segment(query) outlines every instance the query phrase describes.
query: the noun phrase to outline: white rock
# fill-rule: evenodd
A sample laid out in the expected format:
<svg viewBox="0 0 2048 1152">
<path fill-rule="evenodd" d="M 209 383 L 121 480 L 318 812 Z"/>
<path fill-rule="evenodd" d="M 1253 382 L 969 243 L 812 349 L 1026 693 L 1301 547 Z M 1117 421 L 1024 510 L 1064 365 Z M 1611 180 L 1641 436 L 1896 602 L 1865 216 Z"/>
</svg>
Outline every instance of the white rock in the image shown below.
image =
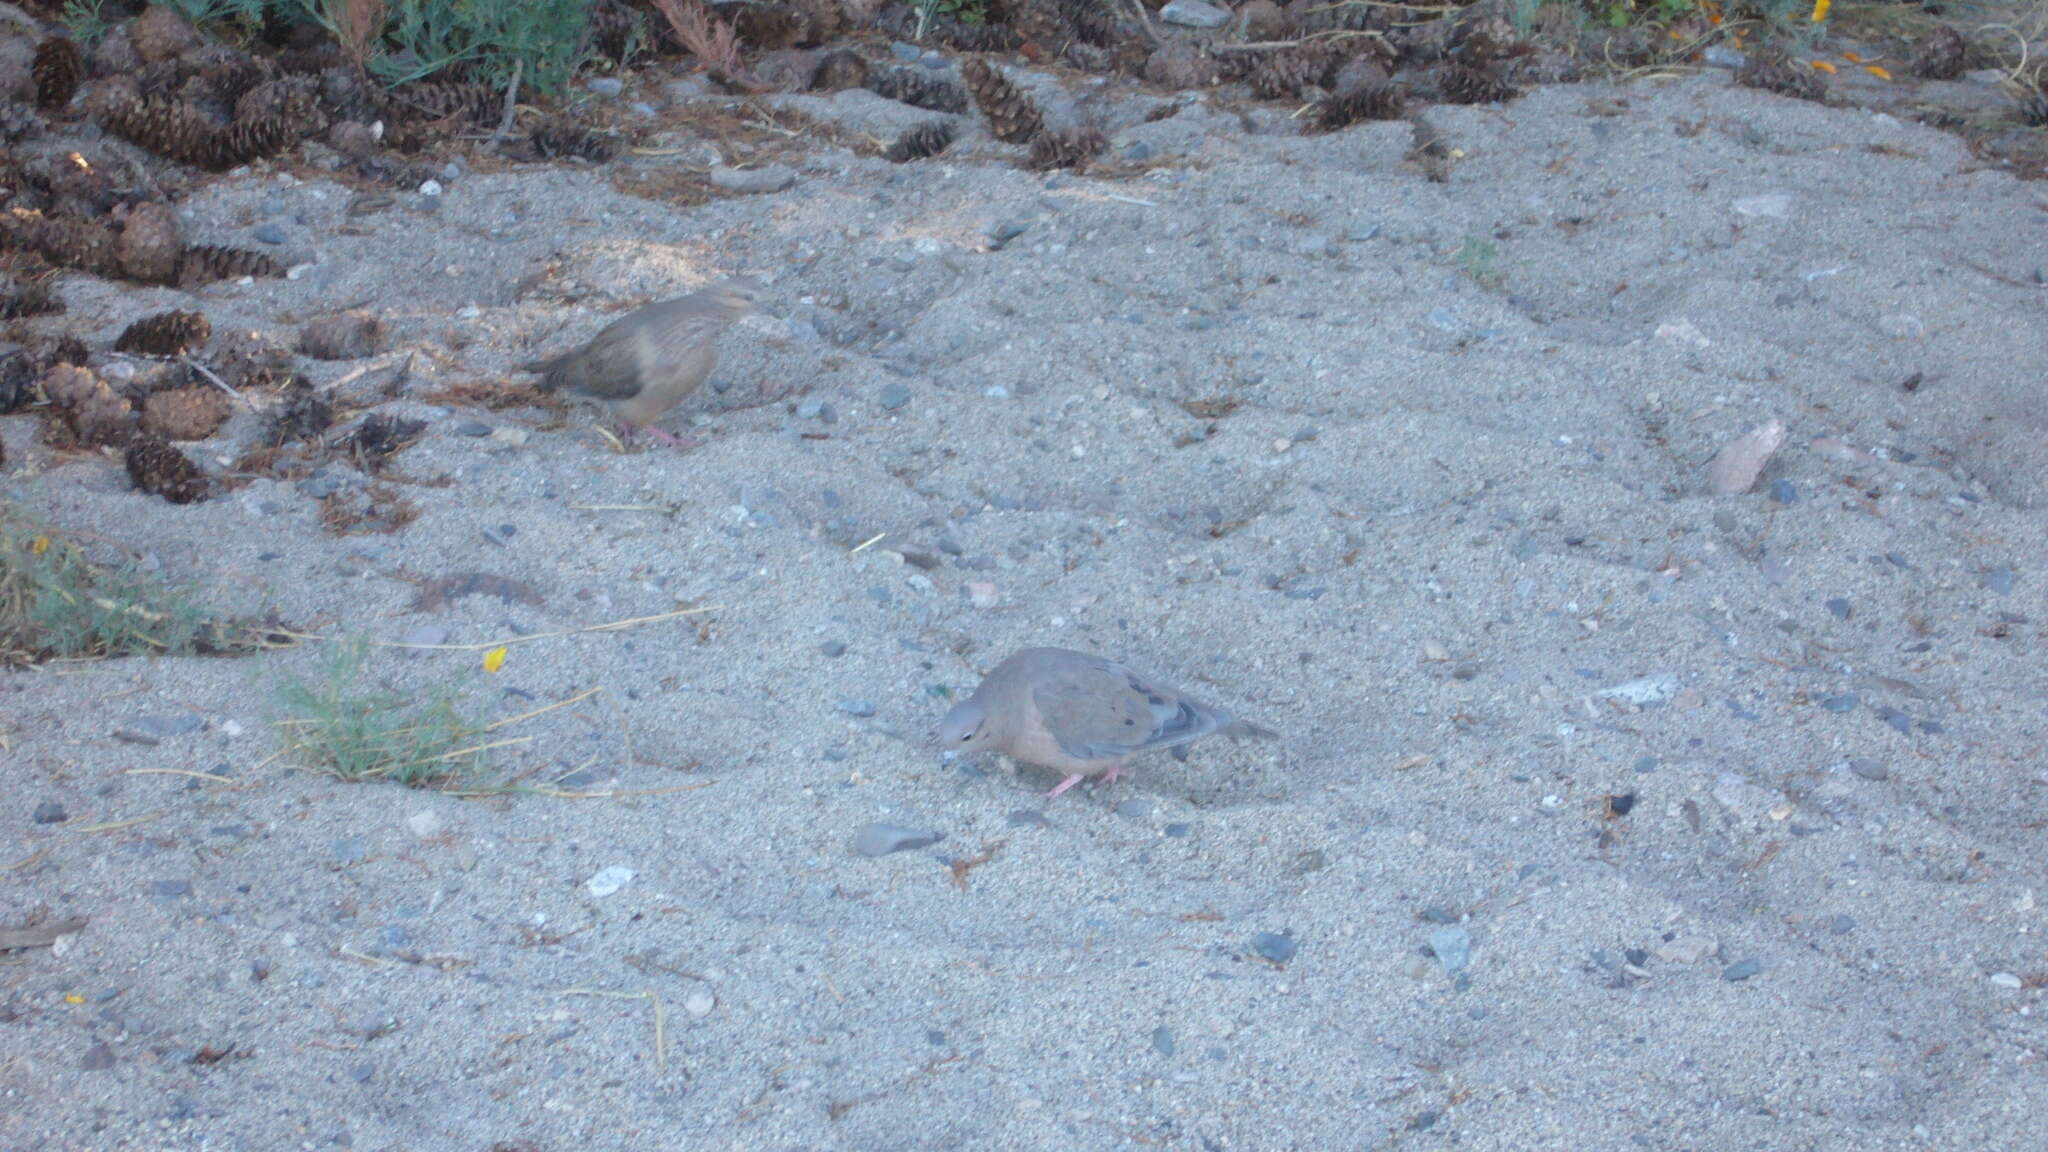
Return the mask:
<svg viewBox="0 0 2048 1152">
<path fill-rule="evenodd" d="M 613 865 L 605 868 L 593 875 L 586 883 L 586 887 L 593 897 L 603 898 L 615 894 L 636 876 L 635 870 L 623 866 Z"/>
<path fill-rule="evenodd" d="M 1171 0 L 1160 11 L 1160 17 L 1164 22 L 1191 27 L 1208 29 L 1221 27 L 1230 20 L 1231 14 L 1228 10 L 1199 0 Z"/>
<path fill-rule="evenodd" d="M 707 989 L 699 988 L 690 992 L 684 1001 L 684 1010 L 691 1017 L 700 1019 L 710 1014 L 716 1005 L 715 996 Z"/>
<path fill-rule="evenodd" d="M 1782 218 L 1789 215 L 1792 204 L 1792 196 L 1784 193 L 1771 193 L 1735 199 L 1732 205 L 1735 212 L 1741 216 L 1756 217 Z"/>
<path fill-rule="evenodd" d="M 1724 445 L 1711 464 L 1709 471 L 1709 490 L 1716 495 L 1732 495 L 1744 493 L 1752 487 L 1766 465 L 1783 444 L 1786 437 L 1786 428 L 1781 420 L 1773 419 Z"/>
<path fill-rule="evenodd" d="M 1996 986 L 2012 990 L 2020 990 L 2024 985 L 2023 980 L 2015 973 L 2001 971 L 1992 975 L 1989 980 Z"/>
<path fill-rule="evenodd" d="M 1712 937 L 1687 935 L 1678 937 L 1658 947 L 1654 953 L 1661 960 L 1671 963 L 1692 964 L 1715 954 L 1719 949 L 1718 941 Z"/>
<path fill-rule="evenodd" d="M 1679 694 L 1680 684 L 1677 674 L 1663 673 L 1639 678 L 1602 689 L 1595 693 L 1596 697 L 1622 700 L 1640 706 L 1665 703 L 1673 699 Z"/>
<path fill-rule="evenodd" d="M 406 825 L 415 837 L 424 840 L 431 839 L 441 834 L 444 826 L 441 816 L 431 809 L 423 809 L 407 818 Z"/>
</svg>

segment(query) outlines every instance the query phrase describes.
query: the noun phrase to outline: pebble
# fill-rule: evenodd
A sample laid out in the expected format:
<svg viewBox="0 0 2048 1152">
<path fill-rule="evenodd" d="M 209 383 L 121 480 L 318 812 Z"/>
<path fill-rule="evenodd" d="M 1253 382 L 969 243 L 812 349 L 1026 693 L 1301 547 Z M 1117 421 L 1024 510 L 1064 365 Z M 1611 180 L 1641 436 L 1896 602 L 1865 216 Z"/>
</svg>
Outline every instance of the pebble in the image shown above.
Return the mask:
<svg viewBox="0 0 2048 1152">
<path fill-rule="evenodd" d="M 2024 987 L 2024 982 L 2017 974 L 2002 971 L 1992 974 L 1989 978 L 1992 983 L 1998 987 L 2013 990 L 2019 990 Z"/>
<path fill-rule="evenodd" d="M 1770 497 L 1778 503 L 1788 505 L 1794 503 L 1798 498 L 1796 488 L 1789 479 L 1779 478 L 1772 481 L 1769 487 Z"/>
<path fill-rule="evenodd" d="M 1288 935 L 1268 932 L 1260 932 L 1255 935 L 1252 942 L 1253 951 L 1260 957 L 1275 964 L 1285 964 L 1295 956 L 1299 947 Z"/>
<path fill-rule="evenodd" d="M 1821 702 L 1821 706 L 1824 710 L 1835 713 L 1844 713 L 1852 711 L 1858 706 L 1859 700 L 1855 694 L 1851 693 L 1827 697 Z"/>
<path fill-rule="evenodd" d="M 716 1006 L 715 995 L 709 990 L 700 987 L 692 990 L 685 998 L 683 1006 L 685 1011 L 690 1017 L 700 1019 L 710 1014 Z"/>
<path fill-rule="evenodd" d="M 1643 707 L 1666 703 L 1676 696 L 1680 688 L 1680 682 L 1675 674 L 1666 673 L 1639 678 L 1599 690 L 1595 695 L 1604 698 L 1617 699 Z"/>
<path fill-rule="evenodd" d="M 268 979 L 272 971 L 272 963 L 267 957 L 256 957 L 250 961 L 250 977 L 252 982 L 260 983 Z"/>
<path fill-rule="evenodd" d="M 594 94 L 605 97 L 616 97 L 622 93 L 624 85 L 622 79 L 614 76 L 602 76 L 590 78 L 586 81 L 585 88 Z"/>
<path fill-rule="evenodd" d="M 491 426 L 479 421 L 469 420 L 455 425 L 452 430 L 455 435 L 473 438 L 481 438 L 490 436 L 492 432 Z"/>
<path fill-rule="evenodd" d="M 421 184 L 419 191 L 421 195 L 431 198 L 440 196 L 443 191 L 443 185 L 438 180 L 430 179 Z"/>
<path fill-rule="evenodd" d="M 1830 918 L 1828 926 L 1833 933 L 1839 935 L 1846 935 L 1856 928 L 1857 922 L 1854 918 L 1846 914 L 1836 914 Z"/>
<path fill-rule="evenodd" d="M 409 816 L 406 821 L 406 826 L 415 837 L 424 840 L 428 840 L 440 835 L 444 827 L 441 815 L 430 809 L 424 809 Z"/>
<path fill-rule="evenodd" d="M 1859 758 L 1848 761 L 1848 767 L 1854 775 L 1862 779 L 1872 781 L 1882 781 L 1888 779 L 1890 773 L 1886 765 L 1874 760 Z"/>
<path fill-rule="evenodd" d="M 833 640 L 822 643 L 819 648 L 822 654 L 829 658 L 837 658 L 843 655 L 847 650 L 847 645 L 840 641 Z"/>
<path fill-rule="evenodd" d="M 635 870 L 624 866 L 612 865 L 602 869 L 590 877 L 586 882 L 586 888 L 593 897 L 602 898 L 615 894 L 636 876 Z"/>
<path fill-rule="evenodd" d="M 923 57 L 923 49 L 915 45 L 900 41 L 896 41 L 891 43 L 891 52 L 899 60 L 906 63 L 915 63 Z"/>
<path fill-rule="evenodd" d="M 1701 52 L 1701 60 L 1709 66 L 1733 70 L 1741 68 L 1746 62 L 1746 56 L 1723 45 L 1716 44 L 1708 47 Z"/>
<path fill-rule="evenodd" d="M 1033 809 L 1018 809 L 1006 814 L 1006 824 L 1011 827 L 1051 827 L 1051 822 L 1043 813 Z"/>
<path fill-rule="evenodd" d="M 1151 1043 L 1153 1048 L 1163 1056 L 1170 1057 L 1174 1055 L 1176 1049 L 1172 1032 L 1165 1026 L 1160 1026 L 1151 1033 Z"/>
<path fill-rule="evenodd" d="M 36 805 L 32 812 L 32 819 L 34 823 L 43 825 L 63 823 L 68 819 L 68 812 L 63 804 L 53 801 L 45 801 Z"/>
<path fill-rule="evenodd" d="M 1693 964 L 1711 955 L 1718 950 L 1718 942 L 1712 937 L 1690 935 L 1678 937 L 1658 947 L 1655 952 L 1657 958 L 1668 963 Z"/>
<path fill-rule="evenodd" d="M 352 1079 L 359 1083 L 368 1083 L 375 1076 L 375 1064 L 368 1062 L 364 1062 L 351 1066 L 350 1075 Z"/>
<path fill-rule="evenodd" d="M 281 245 L 287 242 L 288 237 L 283 227 L 273 222 L 265 222 L 254 229 L 252 234 L 256 240 L 262 243 L 274 245 Z"/>
<path fill-rule="evenodd" d="M 1203 29 L 1212 29 L 1221 27 L 1231 19 L 1230 11 L 1199 0 L 1170 0 L 1159 12 L 1160 19 L 1168 23 Z"/>
<path fill-rule="evenodd" d="M 151 881 L 151 894 L 155 899 L 178 899 L 190 894 L 191 886 L 189 879 L 159 879 Z"/>
<path fill-rule="evenodd" d="M 1466 966 L 1470 958 L 1470 940 L 1468 931 L 1461 926 L 1442 927 L 1430 934 L 1429 947 L 1446 973 L 1455 975 Z"/>
<path fill-rule="evenodd" d="M 1455 924 L 1458 918 L 1456 913 L 1441 905 L 1429 905 L 1421 912 L 1421 917 L 1425 922 L 1443 925 Z"/>
<path fill-rule="evenodd" d="M 108 1045 L 100 1041 L 90 1046 L 82 1056 L 79 1066 L 80 1070 L 90 1072 L 112 1069 L 116 1061 L 114 1054 Z"/>
<path fill-rule="evenodd" d="M 1851 607 L 1848 599 L 1836 596 L 1825 601 L 1825 607 L 1827 611 L 1838 619 L 1847 620 L 1851 614 Z"/>
<path fill-rule="evenodd" d="M 2001 596 L 2011 594 L 2016 587 L 2017 579 L 2016 575 L 2011 569 L 1999 568 L 1985 573 L 1982 578 L 1983 587 Z"/>
<path fill-rule="evenodd" d="M 1192 824 L 1185 822 L 1173 822 L 1165 825 L 1162 831 L 1165 836 L 1171 838 L 1186 838 L 1191 834 Z"/>
<path fill-rule="evenodd" d="M 153 745 L 159 741 L 199 731 L 203 726 L 203 720 L 196 714 L 190 712 L 176 715 L 147 715 L 134 717 L 114 733 L 115 737 L 128 742 Z"/>
<path fill-rule="evenodd" d="M 999 251 L 1009 243 L 1029 230 L 1031 222 L 1027 221 L 1009 220 L 987 226 L 984 233 L 987 238 L 989 251 Z"/>
<path fill-rule="evenodd" d="M 1887 707 L 1879 710 L 1880 718 L 1890 727 L 1901 734 L 1910 735 L 1912 730 L 1912 718 L 1907 714 L 1898 710 Z"/>
<path fill-rule="evenodd" d="M 890 824 L 877 822 L 868 824 L 861 828 L 854 839 L 854 852 L 865 857 L 879 857 L 901 851 L 918 849 L 937 844 L 944 836 L 936 831 L 914 829 Z"/>
<path fill-rule="evenodd" d="M 330 842 L 330 852 L 338 863 L 344 864 L 359 863 L 367 858 L 367 838 L 360 836 L 337 838 Z"/>
<path fill-rule="evenodd" d="M 725 191 L 743 194 L 760 194 L 780 192 L 793 186 L 797 176 L 793 169 L 779 165 L 768 165 L 758 168 L 742 169 L 721 165 L 711 169 L 710 180 L 713 186 Z"/>
<path fill-rule="evenodd" d="M 1127 819 L 1142 822 L 1149 820 L 1153 809 L 1152 802 L 1147 798 L 1135 796 L 1119 802 L 1114 810 L 1118 816 Z"/>
<path fill-rule="evenodd" d="M 1739 982 L 1744 981 L 1760 973 L 1762 969 L 1761 962 L 1753 957 L 1732 964 L 1723 970 L 1722 979 L 1728 982 Z"/>
<path fill-rule="evenodd" d="M 882 386 L 878 394 L 878 401 L 885 410 L 893 411 L 903 407 L 911 400 L 911 391 L 905 384 L 892 381 Z"/>
<path fill-rule="evenodd" d="M 849 715 L 860 718 L 873 717 L 876 712 L 876 706 L 870 701 L 863 699 L 843 699 L 836 704 L 839 710 Z"/>
</svg>

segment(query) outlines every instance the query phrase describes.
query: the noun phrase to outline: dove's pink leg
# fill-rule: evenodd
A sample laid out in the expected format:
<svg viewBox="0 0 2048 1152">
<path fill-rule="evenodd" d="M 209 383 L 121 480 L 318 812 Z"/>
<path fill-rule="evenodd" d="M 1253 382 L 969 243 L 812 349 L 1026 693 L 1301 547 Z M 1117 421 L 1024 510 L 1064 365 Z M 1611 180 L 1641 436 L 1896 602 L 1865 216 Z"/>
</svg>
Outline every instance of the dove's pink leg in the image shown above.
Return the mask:
<svg viewBox="0 0 2048 1152">
<path fill-rule="evenodd" d="M 1044 795 L 1047 800 L 1057 797 L 1085 778 L 1079 774 L 1074 774 L 1068 776 L 1059 784 Z"/>
<path fill-rule="evenodd" d="M 648 425 L 641 430 L 669 445 L 680 448 L 686 446 L 682 440 L 656 426 Z"/>
<path fill-rule="evenodd" d="M 1112 765 L 1102 782 L 1105 786 L 1113 784 L 1118 779 L 1121 769 L 1121 762 Z"/>
</svg>

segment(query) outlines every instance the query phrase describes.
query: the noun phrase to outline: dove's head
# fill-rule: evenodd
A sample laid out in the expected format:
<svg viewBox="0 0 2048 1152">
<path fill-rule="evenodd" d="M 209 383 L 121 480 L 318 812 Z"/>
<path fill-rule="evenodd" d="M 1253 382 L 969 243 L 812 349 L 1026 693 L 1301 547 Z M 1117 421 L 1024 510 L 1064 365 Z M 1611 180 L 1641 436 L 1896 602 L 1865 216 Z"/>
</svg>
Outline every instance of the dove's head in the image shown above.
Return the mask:
<svg viewBox="0 0 2048 1152">
<path fill-rule="evenodd" d="M 933 734 L 933 741 L 941 751 L 956 753 L 970 753 L 980 751 L 990 746 L 995 736 L 994 727 L 984 707 L 972 699 L 957 705 L 948 712 Z"/>
<path fill-rule="evenodd" d="M 702 290 L 712 308 L 736 320 L 760 311 L 763 288 L 760 282 L 751 276 L 739 275 L 715 282 Z"/>
</svg>

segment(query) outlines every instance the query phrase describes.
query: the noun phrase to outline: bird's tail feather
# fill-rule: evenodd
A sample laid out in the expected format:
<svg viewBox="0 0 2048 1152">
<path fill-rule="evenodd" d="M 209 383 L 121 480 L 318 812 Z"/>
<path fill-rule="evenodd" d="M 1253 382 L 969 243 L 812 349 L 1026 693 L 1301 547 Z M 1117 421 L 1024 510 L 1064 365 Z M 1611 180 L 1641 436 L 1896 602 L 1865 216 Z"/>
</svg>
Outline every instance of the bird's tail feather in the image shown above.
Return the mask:
<svg viewBox="0 0 2048 1152">
<path fill-rule="evenodd" d="M 1263 740 L 1280 739 L 1279 733 L 1256 723 L 1240 719 L 1233 719 L 1232 723 L 1220 730 L 1220 734 L 1235 740 L 1240 740 L 1248 738 Z"/>
</svg>

